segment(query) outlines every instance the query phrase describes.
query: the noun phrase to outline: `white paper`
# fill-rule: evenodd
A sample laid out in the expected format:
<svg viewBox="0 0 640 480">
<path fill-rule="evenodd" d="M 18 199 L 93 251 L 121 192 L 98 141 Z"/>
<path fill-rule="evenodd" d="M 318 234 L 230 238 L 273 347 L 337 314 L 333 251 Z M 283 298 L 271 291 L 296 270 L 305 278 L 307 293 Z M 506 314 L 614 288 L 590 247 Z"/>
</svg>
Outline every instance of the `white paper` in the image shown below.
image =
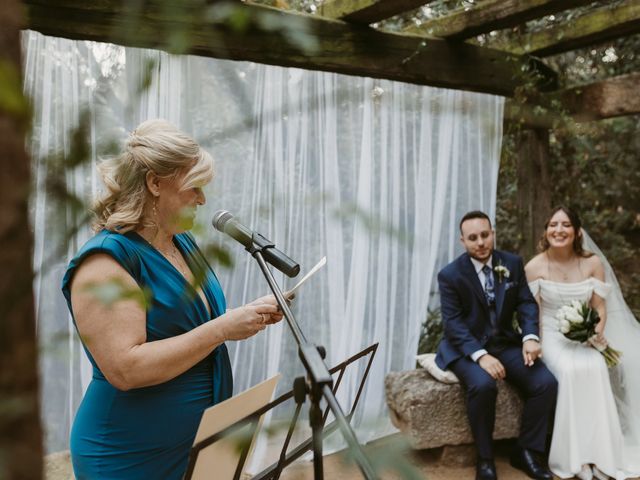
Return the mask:
<svg viewBox="0 0 640 480">
<path fill-rule="evenodd" d="M 293 288 L 284 293 L 285 298 L 290 296 L 294 294 L 297 289 L 326 264 L 326 255 L 296 284 Z"/>
</svg>

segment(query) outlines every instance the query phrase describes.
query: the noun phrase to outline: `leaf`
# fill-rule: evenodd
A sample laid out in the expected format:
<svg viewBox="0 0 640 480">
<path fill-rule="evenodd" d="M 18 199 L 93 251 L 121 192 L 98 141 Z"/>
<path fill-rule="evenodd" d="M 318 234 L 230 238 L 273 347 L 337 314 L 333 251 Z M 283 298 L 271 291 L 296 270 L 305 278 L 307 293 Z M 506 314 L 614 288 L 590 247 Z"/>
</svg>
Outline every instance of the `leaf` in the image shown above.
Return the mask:
<svg viewBox="0 0 640 480">
<path fill-rule="evenodd" d="M 225 268 L 229 269 L 234 266 L 234 261 L 232 256 L 230 252 L 226 249 L 217 245 L 211 245 L 204 248 L 203 253 L 208 259 L 213 259 L 212 263 L 215 263 Z"/>
<path fill-rule="evenodd" d="M 148 90 L 152 84 L 154 71 L 156 67 L 156 61 L 148 57 L 144 62 L 142 79 L 139 87 L 136 93 L 139 95 Z"/>
<path fill-rule="evenodd" d="M 85 287 L 85 291 L 92 293 L 99 301 L 109 308 L 119 301 L 130 300 L 136 301 L 140 306 L 146 310 L 151 305 L 152 299 L 151 291 L 147 288 L 132 288 L 126 285 L 122 280 L 116 278 L 112 278 L 102 282 L 91 282 Z"/>
<path fill-rule="evenodd" d="M 23 93 L 20 72 L 10 61 L 0 59 L 0 110 L 18 118 L 25 120 L 30 117 L 30 109 L 28 100 Z"/>
</svg>

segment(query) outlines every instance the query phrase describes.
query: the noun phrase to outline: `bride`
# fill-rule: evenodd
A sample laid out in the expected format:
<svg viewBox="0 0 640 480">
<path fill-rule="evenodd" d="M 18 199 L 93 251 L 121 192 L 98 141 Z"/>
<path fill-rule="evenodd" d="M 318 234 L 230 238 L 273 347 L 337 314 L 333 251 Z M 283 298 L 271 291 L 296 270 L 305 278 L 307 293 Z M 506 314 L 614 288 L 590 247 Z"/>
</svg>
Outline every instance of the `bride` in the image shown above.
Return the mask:
<svg viewBox="0 0 640 480">
<path fill-rule="evenodd" d="M 540 305 L 542 350 L 545 363 L 558 380 L 559 388 L 548 465 L 554 474 L 561 478 L 577 477 L 584 480 L 614 478 L 619 480 L 640 475 L 640 416 L 636 413 L 640 406 L 640 326 L 625 303 L 613 271 L 606 260 L 581 227 L 578 215 L 566 207 L 556 207 L 548 220 L 540 244 L 541 253 L 532 259 L 525 268 L 530 288 Z M 609 370 L 602 355 L 588 344 L 583 344 L 567 339 L 559 330 L 555 316 L 558 309 L 574 300 L 587 301 L 599 313 L 601 320 L 596 328 L 597 342 L 610 345 L 622 352 L 621 364 Z"/>
</svg>

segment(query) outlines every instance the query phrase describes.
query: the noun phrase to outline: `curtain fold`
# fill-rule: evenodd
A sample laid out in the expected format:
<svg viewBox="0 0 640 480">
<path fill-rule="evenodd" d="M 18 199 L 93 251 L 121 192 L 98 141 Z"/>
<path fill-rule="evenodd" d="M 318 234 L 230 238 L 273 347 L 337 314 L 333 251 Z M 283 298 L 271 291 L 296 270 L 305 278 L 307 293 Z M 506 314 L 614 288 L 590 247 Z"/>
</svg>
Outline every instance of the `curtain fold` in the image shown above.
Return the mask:
<svg viewBox="0 0 640 480">
<path fill-rule="evenodd" d="M 34 264 L 39 274 L 35 281 L 39 333 L 42 346 L 43 408 L 49 452 L 68 448 L 68 432 L 82 392 L 80 348 L 58 286 L 69 257 L 91 234 L 86 225 L 66 239 L 80 213 L 56 203 L 51 190 L 44 188 L 51 169 L 50 155 L 71 149 L 70 131 L 84 121 L 90 138 L 90 162 L 63 171 L 67 188 L 86 200 L 101 187 L 94 165 L 143 120 L 164 117 L 199 141 L 216 158 L 216 179 L 206 188 L 207 202 L 197 215 L 201 226 L 194 232 L 202 246 L 219 245 L 231 251 L 235 264 L 229 271 L 212 262 L 232 308 L 268 292 L 267 285 L 254 261 L 241 247 L 210 229 L 212 213 L 223 208 L 266 236 L 301 264 L 303 274 L 326 254 L 328 265 L 303 287 L 294 303 L 294 312 L 307 338 L 327 349 L 327 363 L 331 366 L 376 341 L 380 346 L 354 420 L 361 442 L 392 431 L 385 408 L 384 377 L 387 372 L 414 368 L 420 329 L 429 308 L 438 308 L 436 272 L 461 252 L 457 221 L 467 210 L 482 209 L 494 218 L 502 123 L 503 97 L 410 85 L 390 81 L 187 56 L 178 57 L 155 51 L 45 37 L 37 33 L 24 32 L 25 90 L 33 102 L 35 115 L 30 147 L 34 163 L 34 190 L 31 203 L 35 239 Z M 281 371 L 280 392 L 290 389 L 294 377 L 304 374 L 292 336 L 283 322 L 246 341 L 229 343 L 237 393 Z M 337 398 L 345 407 L 352 403 L 363 367 L 358 365 L 343 381 Z M 286 288 L 296 282 L 279 274 L 275 278 Z M 149 74 L 152 81 L 147 89 L 140 87 Z M 46 252 L 61 252 L 47 263 Z M 64 214 L 54 221 L 53 208 Z"/>
</svg>

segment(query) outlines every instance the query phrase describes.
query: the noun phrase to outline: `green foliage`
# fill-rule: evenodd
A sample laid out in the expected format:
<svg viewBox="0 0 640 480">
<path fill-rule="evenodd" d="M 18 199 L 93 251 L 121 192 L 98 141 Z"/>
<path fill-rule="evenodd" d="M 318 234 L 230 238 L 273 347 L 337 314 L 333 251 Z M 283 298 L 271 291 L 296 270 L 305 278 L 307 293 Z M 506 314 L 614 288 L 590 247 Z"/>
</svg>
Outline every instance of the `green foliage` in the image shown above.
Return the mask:
<svg viewBox="0 0 640 480">
<path fill-rule="evenodd" d="M 281 37 L 284 42 L 298 49 L 300 53 L 310 55 L 318 53 L 319 49 L 319 42 L 311 27 L 300 29 L 297 22 L 292 22 L 286 16 L 274 11 L 266 10 L 255 15 L 234 2 L 226 2 L 209 7 L 206 13 L 206 18 L 222 24 L 238 33 L 243 33 L 249 35 L 253 32 L 258 31 Z"/>
<path fill-rule="evenodd" d="M 611 77 L 640 71 L 640 56 L 637 52 L 640 45 L 640 35 L 633 35 L 584 49 L 577 50 L 554 56 L 547 59 L 547 63 L 560 74 L 560 86 L 571 86 L 591 83 Z"/>
<path fill-rule="evenodd" d="M 22 87 L 20 73 L 12 63 L 4 59 L 0 59 L 0 112 L 5 112 L 17 119 L 26 120 L 30 115 L 31 110 L 28 102 L 22 91 Z"/>
<path fill-rule="evenodd" d="M 639 117 L 623 117 L 589 123 L 577 124 L 567 120 L 560 111 L 557 116 L 564 119 L 550 135 L 550 171 L 552 204 L 565 204 L 579 212 L 586 229 L 602 249 L 616 272 L 626 299 L 636 316 L 640 317 L 640 264 L 638 257 L 640 242 L 640 163 L 638 159 L 640 140 L 637 135 L 640 124 Z M 572 85 L 612 75 L 627 73 L 631 69 L 640 70 L 639 60 L 635 53 L 640 45 L 640 36 L 625 38 L 587 51 L 572 52 L 552 59 L 558 72 L 562 72 L 561 85 Z M 504 138 L 498 191 L 497 220 L 501 248 L 517 251 L 524 241 L 517 229 L 516 176 L 517 155 L 516 146 L 517 127 L 511 125 Z"/>
<path fill-rule="evenodd" d="M 579 124 L 573 122 L 557 106 L 551 105 L 550 109 L 559 120 L 550 136 L 550 171 L 552 205 L 564 204 L 576 210 L 581 217 L 585 228 L 603 251 L 614 268 L 626 300 L 636 317 L 640 318 L 640 186 L 640 139 L 637 134 L 640 127 L 640 117 L 632 116 Z M 547 61 L 560 74 L 559 84 L 566 87 L 593 82 L 608 77 L 640 70 L 640 34 L 587 49 L 578 50 L 553 57 Z M 517 157 L 516 142 L 519 126 L 511 124 L 504 137 L 498 186 L 497 225 L 500 248 L 517 252 L 524 242 L 517 228 Z"/>
<path fill-rule="evenodd" d="M 313 14 L 317 12 L 319 7 L 325 0 L 253 0 L 252 3 L 262 5 L 274 7 L 282 9 L 308 13 Z"/>
<path fill-rule="evenodd" d="M 640 141 L 636 133 L 640 127 L 640 119 L 636 117 L 624 117 L 553 130 L 550 140 L 550 170 L 552 204 L 565 204 L 577 211 L 581 217 L 585 228 L 604 252 L 616 272 L 626 299 L 638 319 L 640 314 L 640 261 L 638 249 L 640 242 L 640 176 L 638 157 Z M 517 227 L 517 204 L 515 135 L 508 133 L 504 139 L 498 191 L 497 214 L 497 226 L 500 248 L 517 252 L 524 241 Z"/>
<path fill-rule="evenodd" d="M 418 354 L 428 353 L 436 351 L 443 334 L 443 327 L 440 307 L 434 309 L 428 308 L 427 317 L 421 327 L 420 338 L 418 350 Z"/>
<path fill-rule="evenodd" d="M 114 278 L 103 281 L 90 283 L 86 286 L 86 290 L 94 295 L 101 303 L 107 307 L 112 307 L 115 303 L 126 300 L 133 300 L 146 310 L 151 305 L 152 299 L 152 295 L 150 289 L 131 288 L 119 279 Z"/>
<path fill-rule="evenodd" d="M 213 244 L 207 246 L 203 248 L 203 253 L 206 258 L 215 260 L 214 261 L 217 268 L 219 266 L 224 268 L 231 269 L 234 265 L 233 257 L 229 251 L 223 247 Z"/>
</svg>

